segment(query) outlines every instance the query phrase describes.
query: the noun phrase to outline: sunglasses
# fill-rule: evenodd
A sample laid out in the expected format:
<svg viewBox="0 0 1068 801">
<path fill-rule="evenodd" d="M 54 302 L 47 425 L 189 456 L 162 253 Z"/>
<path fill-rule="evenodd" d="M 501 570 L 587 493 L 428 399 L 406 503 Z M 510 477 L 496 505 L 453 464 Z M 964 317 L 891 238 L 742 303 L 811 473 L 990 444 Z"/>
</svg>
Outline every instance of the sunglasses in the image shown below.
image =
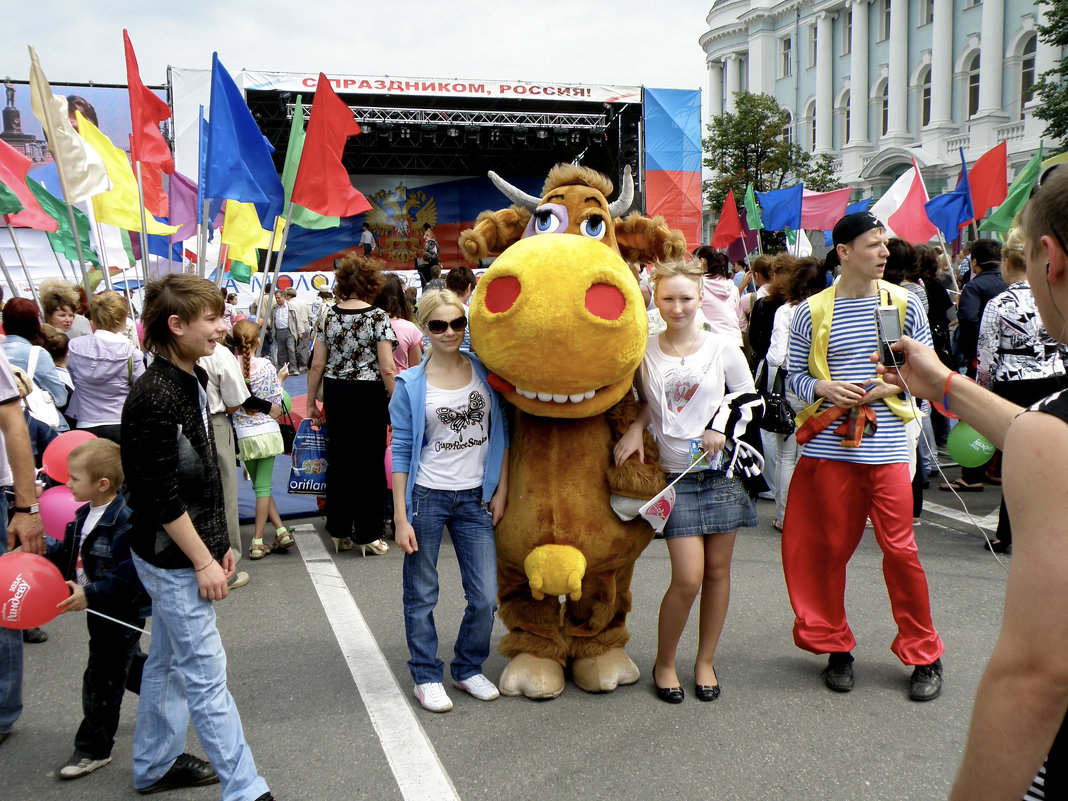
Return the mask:
<svg viewBox="0 0 1068 801">
<path fill-rule="evenodd" d="M 430 320 L 426 322 L 427 330 L 431 333 L 439 335 L 444 333 L 449 327 L 455 332 L 461 332 L 465 330 L 467 324 L 467 320 L 466 316 L 461 316 L 450 321 L 438 320 Z"/>
</svg>

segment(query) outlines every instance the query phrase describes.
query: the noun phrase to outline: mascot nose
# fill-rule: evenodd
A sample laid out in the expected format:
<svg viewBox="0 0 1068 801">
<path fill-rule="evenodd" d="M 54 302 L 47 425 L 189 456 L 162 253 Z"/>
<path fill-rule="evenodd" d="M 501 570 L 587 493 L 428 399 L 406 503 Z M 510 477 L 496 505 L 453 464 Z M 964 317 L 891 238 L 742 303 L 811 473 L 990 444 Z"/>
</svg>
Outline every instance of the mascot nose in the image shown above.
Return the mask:
<svg viewBox="0 0 1068 801">
<path fill-rule="evenodd" d="M 548 595 L 562 596 L 567 594 L 572 601 L 579 601 L 582 595 L 581 586 L 587 563 L 583 553 L 572 546 L 550 544 L 537 547 L 529 553 L 524 561 L 524 570 L 527 575 L 533 598 L 540 601 Z"/>
<path fill-rule="evenodd" d="M 501 276 L 492 280 L 487 289 L 485 297 L 485 306 L 488 311 L 495 314 L 504 313 L 514 305 L 521 292 L 521 285 L 519 279 L 513 276 Z"/>
<path fill-rule="evenodd" d="M 588 311 L 599 318 L 610 321 L 618 320 L 626 308 L 626 302 L 621 290 L 612 285 L 599 283 L 592 286 L 585 293 L 585 306 Z"/>
</svg>

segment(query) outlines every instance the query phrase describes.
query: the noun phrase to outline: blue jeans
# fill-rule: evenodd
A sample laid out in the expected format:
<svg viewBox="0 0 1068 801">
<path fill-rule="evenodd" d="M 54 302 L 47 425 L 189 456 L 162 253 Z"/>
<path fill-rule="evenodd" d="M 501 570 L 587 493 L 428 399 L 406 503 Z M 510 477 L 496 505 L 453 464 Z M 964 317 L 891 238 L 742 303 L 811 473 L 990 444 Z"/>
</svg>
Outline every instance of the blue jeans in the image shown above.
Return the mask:
<svg viewBox="0 0 1068 801">
<path fill-rule="evenodd" d="M 151 648 L 142 679 L 133 744 L 134 788 L 144 788 L 161 779 L 184 749 L 190 715 L 205 753 L 217 772 L 222 786 L 222 801 L 251 801 L 269 791 L 265 780 L 258 775 L 250 749 L 245 740 L 238 711 L 226 684 L 226 657 L 216 625 L 212 603 L 200 597 L 194 569 L 162 569 L 149 564 L 134 554 L 133 559 L 139 578 L 153 601 Z"/>
<path fill-rule="evenodd" d="M 459 491 L 435 490 L 417 484 L 413 486 L 411 518 L 418 546 L 417 552 L 405 556 L 403 568 L 403 597 L 406 637 L 411 657 L 408 663 L 415 684 L 442 682 L 444 665 L 437 657 L 438 638 L 433 615 L 439 592 L 437 562 L 443 531 L 447 525 L 456 551 L 467 605 L 459 631 L 450 670 L 453 680 L 461 681 L 482 672 L 482 665 L 488 656 L 497 595 L 495 543 L 490 511 L 481 501 L 482 487 Z"/>
<path fill-rule="evenodd" d="M 11 731 L 22 710 L 23 639 L 22 631 L 0 628 L 0 733 L 6 733 Z M 7 504 L 4 492 L 0 492 L 0 556 L 7 552 Z"/>
</svg>

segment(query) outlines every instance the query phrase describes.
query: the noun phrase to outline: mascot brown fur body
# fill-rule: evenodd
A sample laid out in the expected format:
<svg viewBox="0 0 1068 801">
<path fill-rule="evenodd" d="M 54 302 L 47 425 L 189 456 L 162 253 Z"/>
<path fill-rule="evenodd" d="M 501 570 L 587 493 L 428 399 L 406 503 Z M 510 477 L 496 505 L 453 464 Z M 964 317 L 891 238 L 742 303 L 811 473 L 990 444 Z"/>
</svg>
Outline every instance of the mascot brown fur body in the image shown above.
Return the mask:
<svg viewBox="0 0 1068 801">
<path fill-rule="evenodd" d="M 617 469 L 612 462 L 613 446 L 638 412 L 630 387 L 648 341 L 645 308 L 633 270 L 625 262 L 661 260 L 681 256 L 686 246 L 681 234 L 637 213 L 622 219 L 632 200 L 632 184 L 628 168 L 620 197 L 610 205 L 611 181 L 587 168 L 559 165 L 551 171 L 541 198 L 526 195 L 490 173 L 490 177 L 515 205 L 480 215 L 475 227 L 461 235 L 461 248 L 472 261 L 500 252 L 493 266 L 482 276 L 471 304 L 471 345 L 492 374 L 490 381 L 517 409 L 512 430 L 507 511 L 496 528 L 500 616 L 508 631 L 499 648 L 510 660 L 499 682 L 503 694 L 552 699 L 564 689 L 564 668 L 570 663 L 574 682 L 589 692 L 605 692 L 639 680 L 639 670 L 623 649 L 629 637 L 624 623 L 631 604 L 630 586 L 635 562 L 654 534 L 644 520 L 622 521 L 610 508 L 611 493 L 647 500 L 665 487 L 654 441 L 646 434 L 646 464 L 633 459 Z"/>
</svg>

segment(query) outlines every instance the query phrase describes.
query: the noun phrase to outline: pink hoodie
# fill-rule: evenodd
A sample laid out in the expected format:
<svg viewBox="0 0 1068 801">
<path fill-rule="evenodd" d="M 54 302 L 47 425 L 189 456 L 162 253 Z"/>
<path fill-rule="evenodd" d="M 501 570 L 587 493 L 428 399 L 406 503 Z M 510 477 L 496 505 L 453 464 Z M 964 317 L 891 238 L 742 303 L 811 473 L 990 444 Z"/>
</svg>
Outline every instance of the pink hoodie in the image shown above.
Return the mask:
<svg viewBox="0 0 1068 801">
<path fill-rule="evenodd" d="M 702 303 L 702 311 L 711 331 L 730 335 L 737 339 L 739 346 L 743 342 L 738 319 L 739 311 L 739 296 L 738 289 L 731 280 L 720 277 L 705 276 L 703 280 L 704 296 Z"/>
</svg>

